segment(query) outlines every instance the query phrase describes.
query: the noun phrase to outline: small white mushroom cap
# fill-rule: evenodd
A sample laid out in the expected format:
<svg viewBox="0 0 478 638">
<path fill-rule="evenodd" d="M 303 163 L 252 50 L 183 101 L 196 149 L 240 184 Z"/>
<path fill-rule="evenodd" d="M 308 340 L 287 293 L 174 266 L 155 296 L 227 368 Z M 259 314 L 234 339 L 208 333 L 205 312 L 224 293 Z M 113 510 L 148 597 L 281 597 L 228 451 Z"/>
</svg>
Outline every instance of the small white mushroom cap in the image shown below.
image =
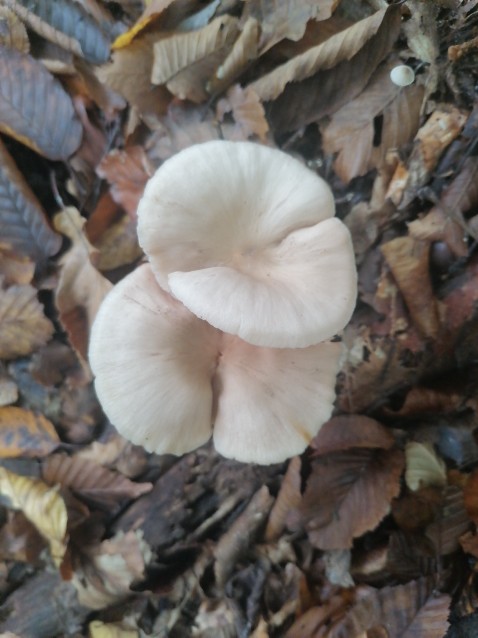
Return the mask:
<svg viewBox="0 0 478 638">
<path fill-rule="evenodd" d="M 124 437 L 152 452 L 180 454 L 190 451 L 206 442 L 213 433 L 215 447 L 225 456 L 245 462 L 269 463 L 280 462 L 291 456 L 302 452 L 332 412 L 335 381 L 341 347 L 339 343 L 324 343 L 301 349 L 275 349 L 252 346 L 237 337 L 222 333 L 198 318 L 158 286 L 149 265 L 143 265 L 122 280 L 106 297 L 95 320 L 90 343 L 90 363 L 96 377 L 95 386 L 105 413 Z"/>
<path fill-rule="evenodd" d="M 251 143 L 214 141 L 188 148 L 165 162 L 148 183 L 138 209 L 138 235 L 160 285 L 171 292 L 196 315 L 222 331 L 233 334 L 254 345 L 273 347 L 305 347 L 329 338 L 344 327 L 352 314 L 356 297 L 356 277 L 354 256 L 348 229 L 336 219 L 332 192 L 324 181 L 294 158 L 278 150 Z"/>
<path fill-rule="evenodd" d="M 414 82 L 415 78 L 415 74 L 412 68 L 406 65 L 396 65 L 390 72 L 390 77 L 392 82 L 396 85 L 402 87 L 409 86 Z"/>
</svg>

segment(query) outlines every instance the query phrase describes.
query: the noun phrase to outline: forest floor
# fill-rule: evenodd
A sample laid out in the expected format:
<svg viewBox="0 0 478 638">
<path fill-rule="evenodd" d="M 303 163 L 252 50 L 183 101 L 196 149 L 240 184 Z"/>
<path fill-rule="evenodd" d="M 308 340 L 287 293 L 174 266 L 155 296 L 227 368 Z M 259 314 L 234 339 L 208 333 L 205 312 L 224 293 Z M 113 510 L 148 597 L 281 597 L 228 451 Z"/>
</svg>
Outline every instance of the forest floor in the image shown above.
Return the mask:
<svg viewBox="0 0 478 638">
<path fill-rule="evenodd" d="M 478 464 L 478 0 L 406 1 L 388 4 L 385 0 L 59 0 L 3 0 L 0 4 L 0 542 L 0 635 L 5 637 L 176 638 L 453 638 L 477 636 Z M 136 234 L 136 210 L 147 180 L 165 160 L 193 144 L 217 139 L 254 141 L 292 154 L 325 179 L 333 189 L 338 216 L 352 232 L 359 286 L 356 310 L 342 337 L 345 355 L 339 372 L 334 414 L 303 455 L 275 466 L 245 464 L 222 458 L 210 443 L 181 457 L 150 454 L 122 438 L 107 420 L 96 397 L 88 357 L 88 339 L 95 315 L 107 291 L 145 259 Z M 409 67 L 406 79 L 389 73 L 400 64 Z"/>
</svg>

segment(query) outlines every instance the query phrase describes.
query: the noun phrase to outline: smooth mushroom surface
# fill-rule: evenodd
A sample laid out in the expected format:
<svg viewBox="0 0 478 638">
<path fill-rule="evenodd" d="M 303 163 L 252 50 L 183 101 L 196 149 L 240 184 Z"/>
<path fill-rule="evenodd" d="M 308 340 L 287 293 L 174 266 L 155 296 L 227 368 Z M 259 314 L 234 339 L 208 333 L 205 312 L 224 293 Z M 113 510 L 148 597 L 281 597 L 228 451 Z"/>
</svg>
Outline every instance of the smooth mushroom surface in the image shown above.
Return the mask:
<svg viewBox="0 0 478 638">
<path fill-rule="evenodd" d="M 342 329 L 350 319 L 356 300 L 356 274 L 353 250 L 348 230 L 334 215 L 335 211 L 332 193 L 326 182 L 294 158 L 281 151 L 249 142 L 212 141 L 187 148 L 166 161 L 149 181 L 138 208 L 138 237 L 160 285 L 169 291 L 196 315 L 218 329 L 258 346 L 295 348 L 306 347 L 331 337 Z"/>
<path fill-rule="evenodd" d="M 123 436 L 153 452 L 180 454 L 190 451 L 203 444 L 213 435 L 215 447 L 224 455 L 244 462 L 275 463 L 302 452 L 332 412 L 335 380 L 341 348 L 339 343 L 326 342 L 300 349 L 257 347 L 245 342 L 238 337 L 223 333 L 197 317 L 158 285 L 150 266 L 145 264 L 126 277 L 112 289 L 103 302 L 94 324 L 90 342 L 90 363 L 95 376 L 96 391 L 107 416 Z"/>
</svg>

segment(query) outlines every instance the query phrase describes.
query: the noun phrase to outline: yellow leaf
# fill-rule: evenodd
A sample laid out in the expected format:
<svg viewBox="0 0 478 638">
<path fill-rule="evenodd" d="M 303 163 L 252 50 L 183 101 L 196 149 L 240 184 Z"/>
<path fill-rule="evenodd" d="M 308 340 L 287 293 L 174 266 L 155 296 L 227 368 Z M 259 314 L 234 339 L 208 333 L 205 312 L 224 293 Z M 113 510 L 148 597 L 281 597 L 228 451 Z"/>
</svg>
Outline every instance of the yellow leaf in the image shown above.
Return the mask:
<svg viewBox="0 0 478 638">
<path fill-rule="evenodd" d="M 438 457 L 433 447 L 429 444 L 414 442 L 409 442 L 406 447 L 406 469 L 405 478 L 407 486 L 412 490 L 415 491 L 422 487 L 437 486 L 445 486 L 447 482 L 446 470 L 446 466 L 443 460 Z"/>
<path fill-rule="evenodd" d="M 118 624 L 106 624 L 100 621 L 96 620 L 91 622 L 88 627 L 90 638 L 138 638 L 139 634 L 138 631 L 131 629 L 124 629 Z"/>
<path fill-rule="evenodd" d="M 24 476 L 20 476 L 0 466 L 0 494 L 8 499 L 10 508 L 21 510 L 42 535 L 49 542 L 51 555 L 56 565 L 60 565 L 66 550 L 67 508 L 56 488 L 51 488 L 41 481 Z"/>
</svg>

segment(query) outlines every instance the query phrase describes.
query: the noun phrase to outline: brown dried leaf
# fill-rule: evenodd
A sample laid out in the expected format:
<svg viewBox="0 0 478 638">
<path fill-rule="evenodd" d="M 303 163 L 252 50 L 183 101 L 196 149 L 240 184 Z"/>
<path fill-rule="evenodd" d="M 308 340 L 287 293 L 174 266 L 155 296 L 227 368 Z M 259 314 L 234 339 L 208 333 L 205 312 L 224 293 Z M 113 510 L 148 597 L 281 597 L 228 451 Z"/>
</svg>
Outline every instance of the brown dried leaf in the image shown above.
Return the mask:
<svg viewBox="0 0 478 638">
<path fill-rule="evenodd" d="M 439 318 L 437 301 L 433 292 L 429 269 L 429 244 L 411 237 L 398 237 L 382 245 L 381 250 L 389 266 L 401 292 L 411 316 L 416 326 L 425 337 L 436 337 L 439 330 Z"/>
<path fill-rule="evenodd" d="M 258 42 L 260 30 L 259 26 L 256 20 L 252 18 L 248 18 L 232 47 L 230 52 L 211 78 L 207 84 L 206 89 L 211 94 L 216 94 L 221 92 L 233 82 L 258 56 Z"/>
<path fill-rule="evenodd" d="M 472 521 L 478 526 L 478 470 L 475 470 L 471 475 L 465 487 L 464 492 L 465 507 Z"/>
<path fill-rule="evenodd" d="M 394 438 L 391 432 L 374 419 L 361 415 L 343 415 L 332 418 L 322 426 L 319 432 L 310 444 L 316 455 L 325 455 L 331 452 L 336 452 L 350 449 L 351 448 L 371 448 L 390 449 L 394 443 Z"/>
<path fill-rule="evenodd" d="M 266 519 L 273 504 L 273 499 L 266 485 L 256 492 L 243 512 L 220 539 L 214 551 L 215 556 L 214 573 L 218 587 L 223 587 L 232 573 L 236 562 L 248 548 Z"/>
<path fill-rule="evenodd" d="M 108 271 L 134 262 L 143 256 L 143 252 L 138 242 L 136 222 L 126 215 L 123 215 L 120 220 L 114 224 L 103 234 L 99 240 L 95 242 L 95 246 L 99 252 L 97 266 L 100 271 Z"/>
<path fill-rule="evenodd" d="M 264 109 L 258 97 L 251 88 L 242 89 L 239 85 L 235 85 L 227 92 L 227 96 L 219 101 L 217 105 L 217 111 L 218 117 L 222 122 L 225 114 L 232 111 L 234 119 L 240 132 L 238 137 L 241 139 L 247 138 L 253 135 L 257 135 L 264 142 L 269 128 L 265 115 Z"/>
<path fill-rule="evenodd" d="M 413 620 L 412 624 L 408 626 L 404 633 L 399 635 L 402 638 L 443 638 L 446 634 L 449 627 L 448 618 L 450 613 L 451 597 L 447 594 L 431 594 L 417 613 Z"/>
<path fill-rule="evenodd" d="M 2 204 L 0 211 L 0 222 L 2 246 L 6 245 L 15 252 L 30 258 L 42 269 L 50 256 L 58 252 L 61 245 L 61 239 L 50 227 L 46 216 L 39 201 L 33 193 L 2 142 L 0 140 L 0 196 Z"/>
<path fill-rule="evenodd" d="M 105 468 L 94 462 L 77 456 L 71 457 L 64 454 L 54 454 L 45 459 L 42 464 L 42 478 L 49 485 L 59 484 L 70 489 L 91 501 L 111 507 L 117 502 L 136 498 L 152 489 L 152 483 L 134 483 L 124 476 Z"/>
<path fill-rule="evenodd" d="M 32 523 L 28 520 L 22 512 L 8 512 L 7 521 L 0 529 L 0 553 L 3 560 L 20 561 L 20 562 L 38 564 L 40 553 L 45 549 L 46 543 Z"/>
<path fill-rule="evenodd" d="M 431 242 L 444 241 L 455 257 L 465 257 L 468 253 L 468 247 L 462 223 L 458 222 L 458 215 L 451 216 L 445 213 L 441 207 L 433 207 L 424 217 L 414 220 L 408 224 L 408 228 L 410 236 L 419 240 L 425 240 Z"/>
<path fill-rule="evenodd" d="M 207 82 L 214 74 L 231 50 L 238 33 L 238 20 L 230 16 L 223 16 L 215 19 L 205 27 L 196 31 L 177 34 L 160 40 L 154 44 L 154 59 L 151 77 L 153 84 L 166 85 L 169 91 L 181 99 L 187 99 L 200 103 L 209 97 L 205 87 Z"/>
<path fill-rule="evenodd" d="M 444 488 L 443 503 L 435 519 L 427 528 L 425 533 L 427 538 L 430 540 L 434 551 L 436 555 L 445 556 L 453 553 L 457 551 L 459 547 L 459 539 L 470 527 L 470 521 L 465 508 L 463 489 L 457 486 L 451 485 Z"/>
<path fill-rule="evenodd" d="M 41 481 L 13 473 L 0 466 L 0 494 L 7 499 L 8 506 L 22 511 L 44 537 L 48 540 L 52 558 L 57 566 L 61 564 L 66 548 L 67 513 L 66 506 L 56 489 L 52 489 Z"/>
<path fill-rule="evenodd" d="M 15 285 L 5 289 L 0 288 L 0 358 L 11 359 L 29 354 L 43 345 L 50 339 L 54 331 L 52 323 L 45 317 L 42 306 L 38 300 L 36 289 L 29 285 L 19 286 Z"/>
<path fill-rule="evenodd" d="M 352 179 L 382 165 L 388 150 L 400 147 L 411 139 L 418 127 L 423 88 L 416 84 L 402 89 L 390 81 L 390 70 L 395 63 L 389 63 L 381 67 L 361 94 L 354 100 L 335 112 L 330 121 L 322 130 L 325 152 L 329 154 L 338 153 L 333 168 L 345 184 Z M 376 139 L 375 120 L 380 114 L 382 120 L 379 144 Z"/>
<path fill-rule="evenodd" d="M 277 0 L 270 2 L 263 0 L 253 0 L 246 4 L 245 16 L 251 16 L 257 20 L 261 28 L 261 38 L 259 46 L 262 54 L 281 40 L 285 39 L 297 41 L 303 37 L 308 21 L 313 19 L 319 21 L 329 19 L 338 4 L 338 0 L 322 0 L 318 3 L 311 0 Z"/>
<path fill-rule="evenodd" d="M 30 49 L 30 44 L 25 26 L 12 10 L 4 6 L 0 7 L 0 45 L 16 49 L 23 53 L 28 53 Z"/>
<path fill-rule="evenodd" d="M 35 271 L 35 264 L 27 257 L 17 253 L 6 247 L 4 248 L 0 243 L 0 273 L 6 286 L 17 285 L 26 285 L 32 282 Z"/>
<path fill-rule="evenodd" d="M 55 296 L 55 302 L 60 314 L 60 319 L 67 331 L 72 345 L 82 361 L 86 362 L 89 332 L 97 311 L 104 297 L 113 285 L 99 273 L 90 260 L 95 250 L 88 241 L 83 230 L 86 219 L 82 218 L 77 210 L 73 208 L 68 208 L 54 216 L 54 221 L 56 229 L 65 234 L 72 242 L 72 246 L 62 257 L 59 262 L 61 268 L 59 280 Z"/>
<path fill-rule="evenodd" d="M 400 477 L 404 463 L 402 451 L 396 449 L 385 450 L 356 449 L 348 452 L 335 452 L 314 460 L 312 466 L 312 472 L 307 484 L 303 499 L 298 512 L 291 521 L 305 527 L 311 543 L 316 547 L 322 549 L 351 549 L 353 539 L 374 528 L 389 513 L 391 500 L 398 495 L 400 488 Z"/>
<path fill-rule="evenodd" d="M 444 107 L 435 110 L 416 134 L 413 149 L 408 164 L 408 177 L 405 190 L 401 204 L 401 209 L 409 204 L 422 186 L 426 184 L 435 168 L 442 153 L 460 133 L 467 121 L 467 114 L 457 108 L 445 105 Z"/>
<path fill-rule="evenodd" d="M 53 424 L 41 414 L 37 415 L 28 410 L 16 407 L 1 407 L 0 412 L 0 458 L 23 457 L 37 457 L 46 456 L 61 444 Z"/>
<path fill-rule="evenodd" d="M 101 609 L 121 601 L 131 594 L 130 585 L 143 578 L 145 566 L 149 563 L 151 556 L 150 548 L 142 538 L 141 531 L 131 531 L 125 534 L 120 532 L 112 538 L 92 547 L 87 548 L 88 562 L 83 561 L 75 570 L 72 581 L 78 592 L 78 598 L 81 604 L 91 609 Z"/>
<path fill-rule="evenodd" d="M 111 194 L 115 202 L 121 205 L 134 220 L 138 203 L 143 193 L 145 185 L 154 172 L 154 168 L 151 164 L 142 146 L 129 146 L 123 150 L 115 149 L 103 158 L 96 171 L 99 176 L 107 180 L 111 187 Z"/>
<path fill-rule="evenodd" d="M 443 194 L 440 201 L 440 207 L 444 210 L 445 214 L 460 222 L 462 219 L 460 214 L 474 208 L 478 202 L 478 158 L 474 156 L 465 157 L 461 170 L 456 176 Z"/>
<path fill-rule="evenodd" d="M 383 31 L 383 35 L 390 39 L 390 31 L 399 17 L 399 13 L 392 7 L 381 10 L 334 35 L 324 42 L 296 57 L 250 84 L 262 101 L 276 100 L 283 92 L 287 84 L 291 82 L 298 82 L 309 78 L 318 72 L 332 69 L 342 62 L 351 60 L 363 48 L 365 44 Z M 369 78 L 380 61 L 379 59 L 370 71 Z"/>
<path fill-rule="evenodd" d="M 289 463 L 288 467 L 281 484 L 279 492 L 270 512 L 265 533 L 265 541 L 273 541 L 279 538 L 286 525 L 286 519 L 290 510 L 296 509 L 299 505 L 302 497 L 301 492 L 301 462 L 300 457 L 293 457 Z"/>
<path fill-rule="evenodd" d="M 139 113 L 144 118 L 150 118 L 154 121 L 161 115 L 165 114 L 171 98 L 170 93 L 163 87 L 154 87 L 151 83 L 151 73 L 153 65 L 153 45 L 158 39 L 158 33 L 150 33 L 137 38 L 126 47 L 114 51 L 112 55 L 112 62 L 98 69 L 98 76 L 102 82 L 125 98 Z"/>
<path fill-rule="evenodd" d="M 81 124 L 76 116 L 70 96 L 65 91 L 60 82 L 51 75 L 42 64 L 29 55 L 2 46 L 0 50 L 0 130 L 12 136 L 49 159 L 56 160 L 66 160 L 80 145 L 83 132 Z"/>
</svg>

